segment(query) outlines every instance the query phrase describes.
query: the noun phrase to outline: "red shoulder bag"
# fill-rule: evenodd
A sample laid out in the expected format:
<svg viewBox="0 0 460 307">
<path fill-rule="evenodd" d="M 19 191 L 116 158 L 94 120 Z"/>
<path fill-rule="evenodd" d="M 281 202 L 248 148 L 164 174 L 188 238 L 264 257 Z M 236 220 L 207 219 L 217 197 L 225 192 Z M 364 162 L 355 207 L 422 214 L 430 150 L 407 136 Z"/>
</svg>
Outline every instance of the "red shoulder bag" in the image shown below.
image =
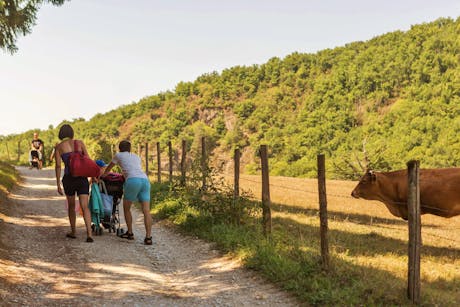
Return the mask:
<svg viewBox="0 0 460 307">
<path fill-rule="evenodd" d="M 70 172 L 73 177 L 98 177 L 100 174 L 100 169 L 98 165 L 86 155 L 84 155 L 82 151 L 78 151 L 77 142 L 78 141 L 74 140 L 74 151 L 70 155 Z"/>
</svg>

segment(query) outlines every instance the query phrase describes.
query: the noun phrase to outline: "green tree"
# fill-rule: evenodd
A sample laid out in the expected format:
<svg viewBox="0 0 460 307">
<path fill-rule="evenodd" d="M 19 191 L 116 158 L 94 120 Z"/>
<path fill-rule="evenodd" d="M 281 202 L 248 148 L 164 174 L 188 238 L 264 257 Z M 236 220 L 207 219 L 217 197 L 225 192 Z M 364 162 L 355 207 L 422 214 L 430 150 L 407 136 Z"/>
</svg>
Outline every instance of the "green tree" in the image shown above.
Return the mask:
<svg viewBox="0 0 460 307">
<path fill-rule="evenodd" d="M 11 53 L 12 54 L 17 51 L 16 41 L 19 35 L 26 35 L 30 33 L 33 26 L 35 25 L 37 17 L 37 13 L 40 7 L 44 3 L 50 3 L 57 6 L 61 5 L 67 0 L 0 0 L 0 48 Z"/>
</svg>

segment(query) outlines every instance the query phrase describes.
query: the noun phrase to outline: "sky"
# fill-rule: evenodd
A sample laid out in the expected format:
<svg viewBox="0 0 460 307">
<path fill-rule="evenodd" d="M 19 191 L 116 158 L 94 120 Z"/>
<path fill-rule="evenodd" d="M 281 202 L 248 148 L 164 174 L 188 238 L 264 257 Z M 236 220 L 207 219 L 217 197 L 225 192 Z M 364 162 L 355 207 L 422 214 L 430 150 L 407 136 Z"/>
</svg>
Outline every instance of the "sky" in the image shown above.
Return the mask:
<svg viewBox="0 0 460 307">
<path fill-rule="evenodd" d="M 410 29 L 411 25 L 433 21 L 441 17 L 460 17 L 460 0 L 389 0 L 383 1 L 361 0 L 219 0 L 72 0 L 59 7 L 46 4 L 41 7 L 36 24 L 29 35 L 19 37 L 17 44 L 19 51 L 12 55 L 0 49 L 0 135 L 19 133 L 34 129 L 46 129 L 51 125 L 55 126 L 63 121 L 82 117 L 88 119 L 98 113 L 104 113 L 147 96 L 174 89 L 178 82 L 195 80 L 200 75 L 239 65 L 263 64 L 274 56 L 282 58 L 294 52 L 313 53 L 323 49 L 341 46 L 354 41 L 365 41 L 387 32 Z"/>
</svg>

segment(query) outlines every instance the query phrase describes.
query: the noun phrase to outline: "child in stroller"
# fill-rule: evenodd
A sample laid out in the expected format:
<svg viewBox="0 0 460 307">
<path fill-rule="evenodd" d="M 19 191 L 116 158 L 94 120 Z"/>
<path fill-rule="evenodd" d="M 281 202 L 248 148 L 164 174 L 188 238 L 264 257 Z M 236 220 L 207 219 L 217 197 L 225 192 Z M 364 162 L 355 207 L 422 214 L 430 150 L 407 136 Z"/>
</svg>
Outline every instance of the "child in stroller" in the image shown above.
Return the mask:
<svg viewBox="0 0 460 307">
<path fill-rule="evenodd" d="M 43 162 L 42 155 L 44 148 L 44 142 L 40 139 L 38 137 L 38 132 L 34 132 L 33 137 L 33 139 L 30 144 L 31 144 L 31 149 L 29 155 L 30 168 L 32 168 L 36 167 L 37 169 L 41 169 L 43 165 Z"/>
<path fill-rule="evenodd" d="M 117 236 L 121 235 L 123 233 L 123 229 L 120 227 L 119 206 L 121 199 L 123 195 L 123 186 L 125 179 L 121 174 L 117 173 L 109 172 L 102 180 L 103 184 L 105 185 L 105 189 L 101 188 L 101 193 L 106 193 L 113 198 L 113 204 L 111 209 L 104 209 L 105 213 L 102 218 L 101 221 L 102 226 L 110 232 L 116 232 Z M 107 164 L 102 160 L 96 160 L 96 164 L 101 167 L 101 173 L 103 173 Z"/>
<path fill-rule="evenodd" d="M 31 170 L 33 168 L 35 168 L 40 169 L 40 165 L 41 155 L 39 151 L 37 150 L 31 150 L 29 154 L 29 161 Z"/>
</svg>

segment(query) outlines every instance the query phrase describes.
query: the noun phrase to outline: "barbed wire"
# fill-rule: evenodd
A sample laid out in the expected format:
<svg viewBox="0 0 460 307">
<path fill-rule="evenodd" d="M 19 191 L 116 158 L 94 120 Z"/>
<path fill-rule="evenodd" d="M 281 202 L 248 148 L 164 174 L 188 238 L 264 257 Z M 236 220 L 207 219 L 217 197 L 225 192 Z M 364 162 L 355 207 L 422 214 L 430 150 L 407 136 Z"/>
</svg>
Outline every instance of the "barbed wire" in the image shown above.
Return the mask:
<svg viewBox="0 0 460 307">
<path fill-rule="evenodd" d="M 301 189 L 291 187 L 280 185 L 269 183 L 269 185 L 273 187 L 280 188 L 288 190 L 306 193 L 318 195 L 318 192 L 316 191 L 312 191 Z M 353 197 L 346 195 L 334 194 L 328 193 L 327 196 L 337 197 L 342 198 L 347 198 L 352 199 Z M 240 180 L 242 180 L 260 184 L 262 184 L 262 182 L 260 181 L 240 177 Z"/>
<path fill-rule="evenodd" d="M 318 192 L 309 190 L 296 188 L 288 186 L 269 183 L 269 187 L 270 186 L 274 188 L 278 188 L 292 191 L 304 193 L 318 195 Z M 331 193 L 327 193 L 328 198 L 329 197 L 341 198 L 346 199 L 355 199 L 350 195 L 337 194 Z M 251 179 L 243 177 L 239 177 L 240 180 L 254 183 L 262 185 L 262 181 L 258 180 Z M 246 195 L 244 197 L 250 200 L 255 201 L 261 201 L 261 199 L 254 196 Z M 422 208 L 431 209 L 436 209 L 439 211 L 446 211 L 438 208 L 433 208 L 429 206 L 425 205 L 421 205 Z M 437 237 L 452 241 L 457 243 L 457 241 L 433 234 L 428 234 L 428 235 Z M 393 204 L 396 205 L 405 205 L 405 202 L 400 202 L 394 201 Z M 233 176 L 225 175 L 223 177 L 228 178 L 226 179 L 234 178 Z M 162 170 L 161 172 L 162 174 L 169 173 L 168 171 Z M 453 228 L 445 228 L 450 229 L 456 230 L 460 228 L 455 227 Z M 253 192 L 250 188 L 248 191 Z M 178 173 L 177 171 L 172 173 Z M 244 188 L 240 190 L 244 191 Z"/>
<path fill-rule="evenodd" d="M 313 194 L 318 195 L 318 192 L 317 192 L 295 188 L 290 187 L 286 186 L 269 183 L 269 185 L 273 187 L 280 188 L 288 190 L 300 192 Z M 327 193 L 327 196 L 342 198 L 354 199 L 352 196 L 336 194 Z M 425 234 L 430 236 L 435 237 L 441 238 L 452 242 L 457 242 L 456 240 L 448 238 L 427 232 Z M 262 183 L 261 181 L 240 177 L 240 180 L 246 181 L 259 184 L 263 184 Z M 460 228 L 456 227 L 448 227 L 442 229 L 451 230 L 456 230 L 460 229 Z M 392 202 L 397 205 L 401 205 L 403 203 L 399 202 Z M 261 201 L 260 200 L 254 197 L 252 197 L 249 199 Z M 427 206 L 423 206 L 421 207 L 430 208 Z"/>
</svg>

